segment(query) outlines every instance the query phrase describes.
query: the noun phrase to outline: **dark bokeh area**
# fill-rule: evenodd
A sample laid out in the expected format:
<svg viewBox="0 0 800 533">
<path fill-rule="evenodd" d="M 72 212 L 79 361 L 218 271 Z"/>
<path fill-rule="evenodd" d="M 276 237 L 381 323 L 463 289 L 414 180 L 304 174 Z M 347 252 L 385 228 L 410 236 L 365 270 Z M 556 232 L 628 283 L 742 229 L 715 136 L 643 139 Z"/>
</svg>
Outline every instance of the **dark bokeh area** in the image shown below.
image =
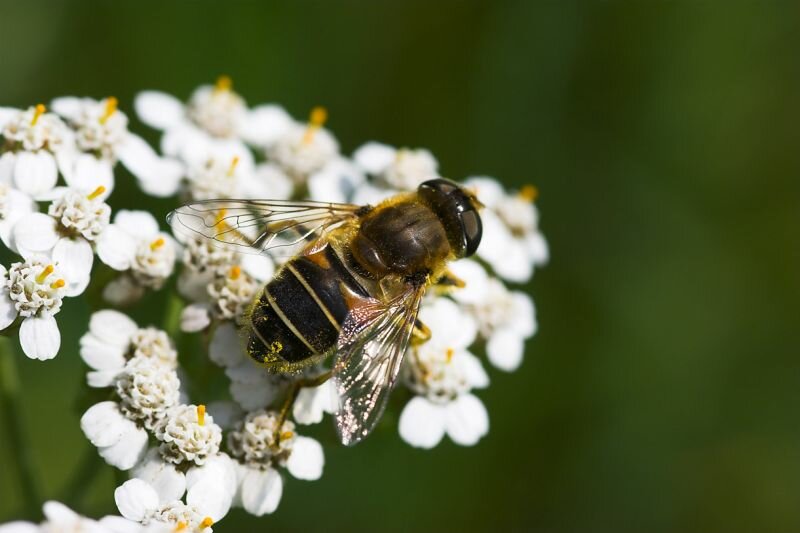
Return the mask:
<svg viewBox="0 0 800 533">
<path fill-rule="evenodd" d="M 194 87 L 227 73 L 249 103 L 276 101 L 300 118 L 318 103 L 329 108 L 330 126 L 347 154 L 367 139 L 431 149 L 448 177 L 490 174 L 512 187 L 532 183 L 539 187 L 543 229 L 551 245 L 552 261 L 526 289 L 535 297 L 540 326 L 518 373 L 491 373 L 492 387 L 479 393 L 491 415 L 491 433 L 472 449 L 446 442 L 432 451 L 413 450 L 399 439 L 391 416 L 366 442 L 350 450 L 327 444 L 325 474 L 319 482 L 288 480 L 278 512 L 258 520 L 236 509 L 214 531 L 256 530 L 638 532 L 642 531 L 781 532 L 800 531 L 800 360 L 798 356 L 800 276 L 800 59 L 800 12 L 792 2 L 292 2 L 1 2 L 0 7 L 0 105 L 25 106 L 63 95 L 117 96 L 128 115 L 135 92 L 153 87 L 186 98 Z M 31 450 L 47 498 L 68 499 L 68 480 L 90 446 L 78 427 L 85 369 L 76 348 L 88 324 L 88 304 L 69 300 L 59 318 L 63 333 L 62 353 L 52 362 L 20 361 Z M 10 443 L 0 427 L 0 521 L 21 517 L 22 504 L 12 468 Z M 105 466 L 76 508 L 91 517 L 113 512 L 114 469 Z M 146 198 L 121 171 L 111 206 L 167 211 L 173 204 Z M 133 314 L 142 323 L 160 321 L 162 297 L 153 294 Z M 133 119 L 132 128 L 154 142 L 158 137 Z M 313 434 L 330 439 L 331 428 L 323 423 Z"/>
</svg>

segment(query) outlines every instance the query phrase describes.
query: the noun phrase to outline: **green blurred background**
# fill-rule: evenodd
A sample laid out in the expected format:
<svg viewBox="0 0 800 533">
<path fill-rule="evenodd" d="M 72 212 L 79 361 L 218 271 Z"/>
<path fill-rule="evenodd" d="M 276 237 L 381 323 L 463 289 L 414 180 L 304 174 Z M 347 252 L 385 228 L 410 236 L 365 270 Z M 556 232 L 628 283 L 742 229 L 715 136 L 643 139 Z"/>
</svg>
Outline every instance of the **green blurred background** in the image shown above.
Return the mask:
<svg viewBox="0 0 800 533">
<path fill-rule="evenodd" d="M 491 174 L 510 186 L 538 185 L 543 228 L 551 244 L 552 261 L 527 288 L 535 297 L 540 325 L 521 370 L 512 374 L 492 373 L 492 387 L 480 393 L 491 414 L 491 433 L 472 449 L 444 443 L 431 452 L 412 449 L 398 438 L 395 418 L 356 449 L 327 446 L 325 474 L 319 482 L 288 481 L 278 513 L 259 519 L 234 510 L 215 530 L 467 531 L 526 530 L 549 532 L 787 532 L 800 530 L 800 359 L 798 353 L 800 154 L 800 10 L 795 2 L 285 2 L 0 2 L 0 105 L 25 106 L 63 95 L 117 96 L 130 116 L 133 94 L 142 89 L 161 89 L 185 99 L 194 87 L 227 73 L 250 103 L 276 101 L 300 118 L 317 103 L 329 108 L 330 125 L 347 154 L 367 139 L 432 149 L 447 177 Z M 62 354 L 46 364 L 19 357 L 31 451 L 47 498 L 61 498 L 70 475 L 89 447 L 78 426 L 85 369 L 77 354 L 78 337 L 86 330 L 89 308 L 85 301 L 70 301 L 58 318 L 64 332 Z M 0 521 L 23 516 L 6 430 L 0 427 Z M 77 509 L 94 517 L 113 511 L 113 470 L 105 466 Z M 120 173 L 111 206 L 169 210 L 171 203 L 147 199 Z M 159 321 L 161 298 L 154 294 L 134 314 L 143 323 Z M 133 130 L 158 138 L 133 119 Z M 331 434 L 325 423 L 314 434 Z"/>
</svg>

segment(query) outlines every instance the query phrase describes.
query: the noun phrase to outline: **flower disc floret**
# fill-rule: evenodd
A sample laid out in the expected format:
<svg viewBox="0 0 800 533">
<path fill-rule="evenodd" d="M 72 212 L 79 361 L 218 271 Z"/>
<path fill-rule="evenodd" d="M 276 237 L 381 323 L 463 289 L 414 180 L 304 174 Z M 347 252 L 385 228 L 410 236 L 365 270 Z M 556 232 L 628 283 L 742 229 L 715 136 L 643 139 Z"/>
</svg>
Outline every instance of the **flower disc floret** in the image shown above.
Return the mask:
<svg viewBox="0 0 800 533">
<path fill-rule="evenodd" d="M 226 138 L 232 137 L 236 134 L 241 123 L 244 119 L 247 111 L 246 104 L 243 98 L 231 89 L 231 83 L 229 78 L 223 76 L 217 82 L 215 86 L 200 86 L 191 96 L 187 106 L 187 117 L 199 127 L 215 137 Z"/>
<path fill-rule="evenodd" d="M 134 357 L 126 365 L 116 382 L 116 390 L 120 400 L 120 409 L 128 418 L 142 422 L 145 427 L 152 430 L 166 414 L 169 409 L 178 404 L 180 395 L 180 383 L 175 370 L 160 364 L 156 360 L 144 357 Z"/>
<path fill-rule="evenodd" d="M 47 213 L 57 219 L 62 231 L 69 235 L 80 235 L 90 242 L 96 240 L 109 225 L 111 209 L 106 203 L 99 198 L 98 194 L 103 192 L 105 188 L 101 187 L 89 195 L 82 194 L 76 191 L 69 191 L 50 205 Z"/>
<path fill-rule="evenodd" d="M 130 352 L 132 358 L 153 359 L 156 363 L 170 367 L 175 367 L 177 360 L 177 353 L 172 344 L 166 332 L 152 327 L 138 329 L 131 337 L 130 342 Z"/>
<path fill-rule="evenodd" d="M 56 267 L 45 258 L 34 257 L 26 261 L 13 263 L 8 271 L 8 277 L 5 282 L 12 300 L 19 315 L 25 317 L 48 315 L 54 315 L 60 310 L 65 292 L 65 283 Z"/>
<path fill-rule="evenodd" d="M 213 422 L 211 415 L 205 414 L 204 406 L 180 405 L 170 410 L 162 422 L 156 429 L 156 437 L 163 442 L 159 449 L 161 454 L 165 461 L 177 464 L 188 462 L 198 465 L 203 465 L 209 457 L 217 454 L 222 438 L 221 428 Z"/>
<path fill-rule="evenodd" d="M 39 105 L 20 112 L 5 125 L 2 132 L 7 144 L 6 148 L 14 151 L 18 149 L 31 152 L 45 150 L 54 153 L 61 149 L 69 135 L 69 130 L 65 123 L 55 114 L 47 113 L 43 105 Z"/>
<path fill-rule="evenodd" d="M 218 317 L 224 320 L 231 320 L 240 318 L 258 290 L 260 284 L 238 266 L 233 266 L 226 275 L 217 277 L 207 288 L 208 294 L 214 303 L 214 310 Z"/>
<path fill-rule="evenodd" d="M 250 467 L 264 470 L 272 466 L 284 466 L 292 452 L 293 445 L 296 439 L 295 424 L 287 420 L 278 429 L 279 419 L 278 413 L 261 410 L 248 414 L 244 420 L 240 421 L 228 436 L 228 446 L 231 451 L 231 455 Z"/>
</svg>

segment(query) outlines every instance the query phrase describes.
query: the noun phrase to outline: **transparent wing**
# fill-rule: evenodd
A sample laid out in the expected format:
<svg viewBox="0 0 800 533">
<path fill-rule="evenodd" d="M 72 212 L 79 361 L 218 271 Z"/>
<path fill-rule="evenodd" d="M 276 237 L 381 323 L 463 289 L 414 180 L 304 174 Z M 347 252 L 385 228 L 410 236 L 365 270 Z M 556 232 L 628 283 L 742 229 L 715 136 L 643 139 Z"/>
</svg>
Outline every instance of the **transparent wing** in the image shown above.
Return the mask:
<svg viewBox="0 0 800 533">
<path fill-rule="evenodd" d="M 408 346 L 425 287 L 409 287 L 408 291 L 388 305 L 373 299 L 351 311 L 343 326 L 339 339 L 333 369 L 335 387 L 339 397 L 339 407 L 335 417 L 337 432 L 342 443 L 346 445 L 356 444 L 370 433 L 382 415 L 391 391 L 396 383 L 403 358 Z"/>
<path fill-rule="evenodd" d="M 169 213 L 167 221 L 176 232 L 188 236 L 200 236 L 209 239 L 217 246 L 238 252 L 262 254 L 268 251 L 279 251 L 281 255 L 295 255 L 311 241 L 321 238 L 331 230 L 350 220 L 355 220 L 360 207 L 355 205 L 306 201 L 256 200 L 208 200 L 187 204 Z"/>
</svg>

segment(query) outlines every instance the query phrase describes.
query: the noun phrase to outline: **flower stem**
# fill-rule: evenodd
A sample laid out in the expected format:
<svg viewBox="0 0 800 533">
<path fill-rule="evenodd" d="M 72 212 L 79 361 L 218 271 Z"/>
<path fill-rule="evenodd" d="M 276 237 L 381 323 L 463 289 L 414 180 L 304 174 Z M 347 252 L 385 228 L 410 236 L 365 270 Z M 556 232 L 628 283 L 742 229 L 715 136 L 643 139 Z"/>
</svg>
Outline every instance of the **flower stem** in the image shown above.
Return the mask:
<svg viewBox="0 0 800 533">
<path fill-rule="evenodd" d="M 74 508 L 80 505 L 87 492 L 92 486 L 92 482 L 101 471 L 99 457 L 96 449 L 92 446 L 87 448 L 79 466 L 75 471 L 63 490 L 61 496 L 61 501 L 70 507 Z"/>
<path fill-rule="evenodd" d="M 287 419 L 289 412 L 297 398 L 300 389 L 310 387 L 316 387 L 326 382 L 332 375 L 332 371 L 327 371 L 312 378 L 302 378 L 295 381 L 291 384 L 280 412 L 277 427 L 276 425 L 275 438 L 276 442 L 280 443 L 280 437 L 283 425 Z"/>
<path fill-rule="evenodd" d="M 182 300 L 175 290 L 171 290 L 168 294 L 164 313 L 162 319 L 162 329 L 169 335 L 173 342 L 177 342 L 177 338 L 180 333 L 180 325 L 181 315 L 184 305 Z"/>
<path fill-rule="evenodd" d="M 38 516 L 41 503 L 39 488 L 31 453 L 31 442 L 25 430 L 23 422 L 22 404 L 20 396 L 20 383 L 16 359 L 17 355 L 14 341 L 6 337 L 0 337 L 0 397 L 5 425 L 10 442 L 13 458 L 9 462 L 15 465 L 19 479 L 19 485 L 24 503 L 26 514 L 30 517 Z"/>
</svg>

